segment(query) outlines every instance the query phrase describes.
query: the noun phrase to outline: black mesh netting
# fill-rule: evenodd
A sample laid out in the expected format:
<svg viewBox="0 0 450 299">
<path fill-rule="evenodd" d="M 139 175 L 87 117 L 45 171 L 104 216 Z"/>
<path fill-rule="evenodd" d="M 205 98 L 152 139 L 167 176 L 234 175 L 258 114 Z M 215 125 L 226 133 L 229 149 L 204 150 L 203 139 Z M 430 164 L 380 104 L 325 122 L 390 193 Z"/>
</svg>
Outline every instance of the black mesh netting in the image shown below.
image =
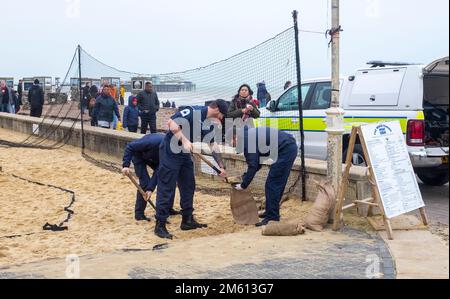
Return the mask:
<svg viewBox="0 0 450 299">
<path fill-rule="evenodd" d="M 218 99 L 230 101 L 242 84 L 247 83 L 254 91 L 253 98 L 258 99 L 258 86 L 265 85 L 266 100 L 275 100 L 284 94 L 287 99 L 279 105 L 286 105 L 279 113 L 280 119 L 293 111 L 298 111 L 298 96 L 295 89 L 287 90 L 285 84 L 289 81 L 295 86 L 297 81 L 296 66 L 296 58 L 295 31 L 293 27 L 254 47 L 228 58 L 203 67 L 182 72 L 158 74 L 149 69 L 148 74 L 121 71 L 102 62 L 81 48 L 77 48 L 65 77 L 55 92 L 47 94 L 42 118 L 33 125 L 33 130 L 25 140 L 4 140 L 0 137 L 0 145 L 12 147 L 28 147 L 46 149 L 56 149 L 68 144 L 73 144 L 73 134 L 79 134 L 86 138 L 88 129 L 92 126 L 89 105 L 90 98 L 95 98 L 95 94 L 79 91 L 88 82 L 99 90 L 106 84 L 114 86 L 113 95 L 119 105 L 121 116 L 128 102 L 129 97 L 142 91 L 146 82 L 151 81 L 158 95 L 161 106 L 168 105 L 177 107 L 184 106 L 204 106 L 207 102 Z M 96 140 L 90 140 L 83 150 L 83 156 L 89 161 L 99 166 L 112 171 L 121 171 L 121 154 L 111 150 L 110 144 L 92 144 Z M 246 165 L 243 161 L 237 162 L 231 160 L 226 162 L 229 176 L 241 176 L 246 170 Z M 162 108 L 158 114 L 158 131 L 165 131 L 168 118 L 176 112 L 176 108 Z M 264 168 L 259 173 L 250 187 L 257 193 L 263 193 L 265 180 L 269 168 Z M 268 124 L 265 113 L 265 103 L 260 102 L 261 118 L 255 121 L 255 126 L 264 125 L 279 126 L 278 122 Z M 299 122 L 291 121 L 287 125 L 284 121 L 282 129 L 294 133 L 300 130 Z M 291 175 L 287 189 L 292 192 L 299 180 L 299 175 Z M 199 170 L 211 176 L 215 173 L 202 161 Z M 112 129 L 122 131 L 121 122 L 115 120 Z M 80 99 L 85 102 L 84 115 L 80 113 Z M 211 190 L 217 188 L 217 184 L 210 184 Z M 86 130 L 81 130 L 82 123 Z M 97 128 L 95 130 L 108 130 Z"/>
</svg>

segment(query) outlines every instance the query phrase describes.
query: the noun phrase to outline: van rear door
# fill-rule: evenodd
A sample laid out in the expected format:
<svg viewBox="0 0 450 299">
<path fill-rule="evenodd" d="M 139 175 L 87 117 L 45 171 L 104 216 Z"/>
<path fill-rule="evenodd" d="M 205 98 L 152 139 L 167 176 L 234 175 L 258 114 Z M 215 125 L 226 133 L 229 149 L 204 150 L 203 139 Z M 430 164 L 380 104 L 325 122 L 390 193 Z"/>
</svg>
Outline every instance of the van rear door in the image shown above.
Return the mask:
<svg viewBox="0 0 450 299">
<path fill-rule="evenodd" d="M 448 76 L 449 74 L 449 56 L 442 58 L 432 62 L 424 68 L 424 75 L 444 75 Z"/>
<path fill-rule="evenodd" d="M 424 102 L 423 106 L 425 119 L 425 144 L 427 153 L 429 157 L 448 156 L 449 148 L 449 62 L 449 57 L 445 57 L 435 61 L 424 67 L 423 74 L 424 96 Z"/>
</svg>

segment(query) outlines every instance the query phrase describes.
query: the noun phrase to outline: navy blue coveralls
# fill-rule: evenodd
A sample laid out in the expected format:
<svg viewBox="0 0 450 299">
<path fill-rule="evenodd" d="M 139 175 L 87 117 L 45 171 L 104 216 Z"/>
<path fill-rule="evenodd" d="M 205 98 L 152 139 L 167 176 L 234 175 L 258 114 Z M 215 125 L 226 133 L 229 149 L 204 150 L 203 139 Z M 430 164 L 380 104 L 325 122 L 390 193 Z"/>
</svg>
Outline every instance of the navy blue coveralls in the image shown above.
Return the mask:
<svg viewBox="0 0 450 299">
<path fill-rule="evenodd" d="M 165 223 L 173 206 L 173 202 L 177 184 L 180 192 L 180 198 L 181 212 L 183 216 L 189 216 L 193 214 L 193 200 L 195 189 L 195 178 L 192 157 L 190 153 L 180 152 L 182 148 L 181 144 L 170 130 L 166 135 L 160 149 L 160 165 L 158 175 L 158 186 L 156 204 L 157 210 L 156 217 L 158 221 Z M 203 130 L 203 123 L 207 117 L 208 107 L 186 107 L 171 117 L 180 126 L 185 137 L 192 142 L 196 142 L 202 140 L 205 135 L 211 133 L 215 127 Z"/>
<path fill-rule="evenodd" d="M 278 150 L 277 159 L 271 166 L 265 185 L 266 205 L 266 220 L 273 221 L 280 221 L 279 207 L 292 167 L 298 154 L 298 147 L 293 136 L 276 129 L 263 127 L 255 128 L 245 128 L 240 132 L 243 143 L 243 150 L 246 161 L 248 165 L 248 171 L 244 174 L 241 186 L 245 190 L 250 185 L 256 174 L 261 168 L 260 157 L 268 157 L 274 154 L 273 150 Z M 277 144 L 271 144 L 271 135 L 277 136 L 278 140 Z M 267 146 L 266 153 L 261 152 L 260 145 Z M 260 136 L 265 136 L 265 140 L 259 140 Z M 265 129 L 265 133 L 260 131 Z M 253 144 L 256 139 L 256 145 Z M 252 150 L 256 148 L 256 151 Z"/>
<path fill-rule="evenodd" d="M 159 149 L 165 137 L 165 134 L 149 134 L 138 140 L 136 140 L 128 144 L 125 150 L 123 160 L 123 167 L 130 167 L 131 160 L 133 162 L 136 174 L 138 176 L 140 185 L 145 192 L 149 191 L 153 192 L 156 188 L 158 180 L 158 169 L 160 164 Z M 144 216 L 144 212 L 147 206 L 147 203 L 139 192 L 137 192 L 135 208 L 135 216 L 138 217 Z M 153 173 L 151 179 L 147 170 L 147 166 L 151 166 Z"/>
</svg>

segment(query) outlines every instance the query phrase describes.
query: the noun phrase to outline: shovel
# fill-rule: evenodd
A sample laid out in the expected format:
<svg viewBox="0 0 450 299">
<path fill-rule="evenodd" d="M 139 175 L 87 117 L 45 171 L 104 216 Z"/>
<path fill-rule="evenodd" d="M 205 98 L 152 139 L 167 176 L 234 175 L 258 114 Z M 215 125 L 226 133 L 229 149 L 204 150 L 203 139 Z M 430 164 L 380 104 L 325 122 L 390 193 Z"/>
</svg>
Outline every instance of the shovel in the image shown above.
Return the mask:
<svg viewBox="0 0 450 299">
<path fill-rule="evenodd" d="M 193 153 L 193 155 L 200 159 L 204 162 L 211 168 L 219 175 L 221 174 L 221 170 L 219 169 L 215 166 L 208 160 L 202 155 L 197 153 Z M 225 180 L 228 184 L 228 180 L 226 177 Z"/>
<path fill-rule="evenodd" d="M 127 176 L 136 187 L 141 194 L 144 199 L 152 206 L 155 211 L 156 211 L 156 207 L 153 202 L 152 202 L 150 198 L 147 198 L 147 194 L 138 183 L 131 174 L 128 174 Z"/>
<path fill-rule="evenodd" d="M 236 224 L 241 225 L 254 225 L 259 222 L 258 208 L 255 201 L 252 196 L 251 192 L 245 190 L 241 191 L 231 188 L 231 207 L 233 218 Z M 222 172 L 201 154 L 192 153 L 197 157 L 206 163 L 210 167 L 218 174 Z M 225 178 L 226 182 L 229 183 L 228 178 Z"/>
</svg>

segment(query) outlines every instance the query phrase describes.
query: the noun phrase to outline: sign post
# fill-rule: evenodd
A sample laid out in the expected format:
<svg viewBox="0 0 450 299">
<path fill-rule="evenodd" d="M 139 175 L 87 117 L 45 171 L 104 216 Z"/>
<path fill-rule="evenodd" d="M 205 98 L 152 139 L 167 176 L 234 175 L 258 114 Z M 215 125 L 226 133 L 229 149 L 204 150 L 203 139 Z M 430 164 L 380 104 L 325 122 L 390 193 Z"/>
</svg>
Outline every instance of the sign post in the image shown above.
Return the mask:
<svg viewBox="0 0 450 299">
<path fill-rule="evenodd" d="M 362 205 L 369 205 L 368 216 L 372 216 L 373 207 L 378 207 L 383 217 L 385 226 L 389 239 L 393 240 L 393 232 L 390 219 L 419 209 L 424 224 L 428 226 L 428 221 L 425 210 L 425 206 L 409 156 L 401 127 L 398 121 L 361 126 L 353 127 L 346 162 L 346 167 L 342 183 L 339 190 L 333 228 L 335 230 L 340 229 L 340 219 L 344 210 Z M 364 200 L 358 200 L 347 206 L 343 206 L 348 185 L 349 172 L 352 165 L 352 154 L 358 135 L 362 146 L 367 164 L 369 173 L 369 181 L 371 185 L 372 197 Z"/>
</svg>

